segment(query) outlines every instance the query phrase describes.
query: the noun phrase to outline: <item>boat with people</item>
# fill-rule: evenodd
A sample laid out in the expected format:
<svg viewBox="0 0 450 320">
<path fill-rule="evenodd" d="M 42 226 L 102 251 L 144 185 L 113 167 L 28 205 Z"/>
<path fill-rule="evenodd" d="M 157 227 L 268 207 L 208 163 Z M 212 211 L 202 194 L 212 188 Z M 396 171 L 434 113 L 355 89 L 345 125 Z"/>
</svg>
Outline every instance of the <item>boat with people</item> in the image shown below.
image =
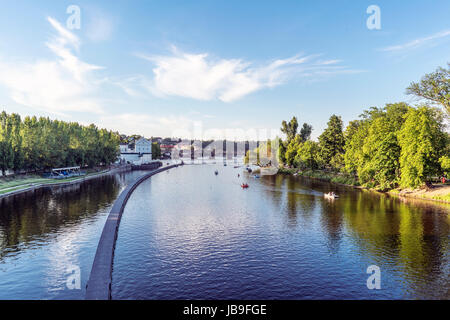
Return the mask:
<svg viewBox="0 0 450 320">
<path fill-rule="evenodd" d="M 249 188 L 249 185 L 247 183 L 243 183 L 242 185 L 241 183 L 241 187 L 244 189 Z"/>
<path fill-rule="evenodd" d="M 330 193 L 325 193 L 324 196 L 325 198 L 334 199 L 339 198 L 339 196 L 333 192 L 328 192 Z"/>
<path fill-rule="evenodd" d="M 218 171 L 216 169 L 215 174 L 216 175 L 218 175 Z"/>
<path fill-rule="evenodd" d="M 253 176 L 255 179 L 259 179 L 260 177 L 260 175 L 256 174 Z"/>
</svg>

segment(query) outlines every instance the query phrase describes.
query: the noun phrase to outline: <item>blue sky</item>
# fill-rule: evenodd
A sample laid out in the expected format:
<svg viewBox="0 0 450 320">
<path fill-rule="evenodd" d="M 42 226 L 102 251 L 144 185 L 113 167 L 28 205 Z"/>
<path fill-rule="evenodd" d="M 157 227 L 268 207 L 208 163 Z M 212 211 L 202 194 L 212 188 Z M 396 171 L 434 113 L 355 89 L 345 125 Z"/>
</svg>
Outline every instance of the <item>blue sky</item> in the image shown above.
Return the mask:
<svg viewBox="0 0 450 320">
<path fill-rule="evenodd" d="M 40 115 L 88 124 L 92 123 L 128 134 L 136 133 L 148 136 L 171 136 L 201 130 L 205 139 L 213 132 L 229 129 L 278 129 L 282 120 L 288 120 L 295 115 L 299 120 L 314 125 L 313 138 L 318 136 L 333 113 L 341 115 L 345 122 L 355 119 L 366 108 L 399 101 L 416 102 L 403 94 L 408 84 L 450 61 L 450 4 L 448 0 L 424 1 L 243 1 L 45 1 L 18 1 L 3 2 L 0 15 L 0 106 L 8 112 L 16 112 L 22 115 Z M 365 11 L 372 4 L 381 8 L 381 30 L 369 30 L 365 24 L 369 16 Z M 80 29 L 68 29 L 66 22 L 70 15 L 65 12 L 69 5 L 77 5 L 81 10 Z"/>
</svg>

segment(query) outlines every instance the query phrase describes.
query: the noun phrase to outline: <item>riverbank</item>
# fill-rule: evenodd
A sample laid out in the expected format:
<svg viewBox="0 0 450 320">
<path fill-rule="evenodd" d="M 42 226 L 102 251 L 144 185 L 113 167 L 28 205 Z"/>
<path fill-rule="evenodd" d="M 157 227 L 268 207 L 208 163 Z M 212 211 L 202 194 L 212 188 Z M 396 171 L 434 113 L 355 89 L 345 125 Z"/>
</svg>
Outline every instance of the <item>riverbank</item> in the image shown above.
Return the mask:
<svg viewBox="0 0 450 320">
<path fill-rule="evenodd" d="M 54 179 L 43 178 L 33 175 L 26 177 L 0 179 L 0 199 L 16 195 L 23 193 L 37 190 L 46 187 L 53 187 L 69 185 L 78 183 L 110 174 L 121 172 L 132 171 L 132 165 L 123 165 L 97 172 L 93 172 L 83 176 L 64 179 L 55 181 Z"/>
<path fill-rule="evenodd" d="M 306 170 L 302 171 L 294 168 L 293 169 L 289 168 L 280 168 L 278 171 L 279 174 L 285 174 L 304 177 L 310 178 L 341 185 L 358 188 L 362 188 L 356 178 L 352 176 L 342 174 L 338 174 L 330 172 L 327 172 L 319 170 Z"/>
<path fill-rule="evenodd" d="M 418 189 L 416 190 L 404 189 L 405 190 L 395 189 L 388 192 L 389 194 L 402 197 L 411 198 L 430 200 L 442 202 L 446 203 L 450 203 L 450 185 L 437 184 L 439 185 L 433 185 L 433 188 L 429 189 Z"/>
<path fill-rule="evenodd" d="M 280 168 L 278 172 L 280 174 L 284 174 L 305 177 L 335 184 L 340 185 L 367 190 L 375 192 L 380 192 L 395 196 L 440 202 L 446 203 L 450 203 L 450 185 L 446 185 L 438 184 L 429 189 L 418 189 L 414 190 L 406 189 L 396 189 L 385 191 L 384 192 L 379 190 L 363 187 L 359 183 L 355 177 L 351 176 L 318 170 L 307 170 L 303 171 L 293 168 Z"/>
</svg>

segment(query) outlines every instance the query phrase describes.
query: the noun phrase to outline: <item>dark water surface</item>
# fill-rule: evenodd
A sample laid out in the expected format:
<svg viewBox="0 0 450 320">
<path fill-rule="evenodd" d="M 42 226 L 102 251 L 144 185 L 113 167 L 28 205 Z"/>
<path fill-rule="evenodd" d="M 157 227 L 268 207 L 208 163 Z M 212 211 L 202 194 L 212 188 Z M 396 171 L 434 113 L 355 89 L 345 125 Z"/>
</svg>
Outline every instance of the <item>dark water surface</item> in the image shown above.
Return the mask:
<svg viewBox="0 0 450 320">
<path fill-rule="evenodd" d="M 106 176 L 71 186 L 52 189 L 43 189 L 5 199 L 0 199 L 0 299 L 84 299 L 85 289 L 100 236 L 108 213 L 114 201 L 125 186 L 143 172 L 137 171 Z M 68 288 L 67 281 L 75 268 L 79 268 L 81 276 L 80 290 Z"/>
<path fill-rule="evenodd" d="M 137 188 L 127 204 L 120 227 L 115 256 L 112 292 L 114 299 L 388 299 L 396 298 L 419 299 L 450 299 L 450 206 L 420 201 L 406 202 L 382 195 L 289 176 L 267 176 L 257 180 L 232 167 L 194 165 L 177 168 L 152 177 Z M 366 283 L 369 276 L 366 272 L 369 265 L 378 265 L 381 270 L 381 290 L 368 290 Z M 323 192 L 336 191 L 342 197 L 334 202 L 323 198 Z M 239 183 L 246 180 L 250 185 L 249 190 L 241 190 Z M 218 176 L 213 175 L 216 168 L 220 171 Z"/>
</svg>

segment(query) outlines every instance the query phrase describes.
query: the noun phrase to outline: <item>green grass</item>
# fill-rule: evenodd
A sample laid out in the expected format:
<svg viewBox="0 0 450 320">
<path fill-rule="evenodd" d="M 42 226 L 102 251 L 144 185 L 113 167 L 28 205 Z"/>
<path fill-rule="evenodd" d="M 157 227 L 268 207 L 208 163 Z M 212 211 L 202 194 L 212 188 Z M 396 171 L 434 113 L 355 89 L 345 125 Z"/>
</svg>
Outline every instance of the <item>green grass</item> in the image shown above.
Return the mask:
<svg viewBox="0 0 450 320">
<path fill-rule="evenodd" d="M 0 190 L 0 195 L 3 194 L 18 190 L 23 189 L 23 186 L 18 186 L 20 187 L 17 187 L 5 190 Z"/>
<path fill-rule="evenodd" d="M 62 184 L 68 182 L 74 181 L 85 178 L 85 177 L 99 175 L 108 171 L 106 170 L 99 172 L 91 172 L 86 175 L 82 176 L 68 178 L 59 180 L 46 178 L 42 178 L 35 175 L 20 176 L 14 177 L 10 177 L 0 178 L 0 194 L 4 194 L 9 192 L 27 188 L 31 186 L 31 184 L 57 184 L 61 183 Z"/>
</svg>

